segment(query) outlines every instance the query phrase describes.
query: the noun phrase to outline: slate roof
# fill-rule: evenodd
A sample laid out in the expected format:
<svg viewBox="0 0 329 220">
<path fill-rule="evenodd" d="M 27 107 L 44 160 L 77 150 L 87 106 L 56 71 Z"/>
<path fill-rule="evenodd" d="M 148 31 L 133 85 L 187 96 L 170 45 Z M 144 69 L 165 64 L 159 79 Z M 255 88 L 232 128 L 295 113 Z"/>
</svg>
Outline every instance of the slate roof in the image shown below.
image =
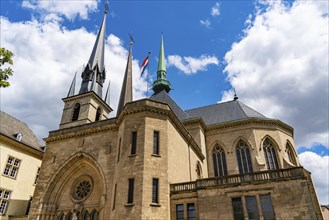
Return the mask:
<svg viewBox="0 0 329 220">
<path fill-rule="evenodd" d="M 165 90 L 162 91 L 156 94 L 151 96 L 150 99 L 153 100 L 161 102 L 168 104 L 173 111 L 176 115 L 181 121 L 190 118 L 188 114 L 177 105 L 176 103 Z"/>
<path fill-rule="evenodd" d="M 0 111 L 0 133 L 8 137 L 16 140 L 17 133 L 21 133 L 23 136 L 21 142 L 33 148 L 40 150 L 42 146 L 38 139 L 31 129 L 29 128 L 27 124 L 6 113 L 2 111 Z"/>
<path fill-rule="evenodd" d="M 230 101 L 202 107 L 191 109 L 186 111 L 182 110 L 180 106 L 176 104 L 176 103 L 167 92 L 163 90 L 161 92 L 151 96 L 150 99 L 168 104 L 174 112 L 178 118 L 182 121 L 193 118 L 202 118 L 206 125 L 220 124 L 221 123 L 238 120 L 250 118 L 257 118 L 268 119 L 266 117 L 255 110 L 249 107 L 241 102 L 237 100 Z"/>
<path fill-rule="evenodd" d="M 198 118 L 198 117 L 203 119 L 206 125 L 218 124 L 221 123 L 249 118 L 261 118 L 266 119 L 266 117 L 248 106 L 237 100 L 232 100 L 234 101 L 230 101 L 217 104 L 197 108 L 188 110 L 185 112 L 192 118 Z"/>
</svg>

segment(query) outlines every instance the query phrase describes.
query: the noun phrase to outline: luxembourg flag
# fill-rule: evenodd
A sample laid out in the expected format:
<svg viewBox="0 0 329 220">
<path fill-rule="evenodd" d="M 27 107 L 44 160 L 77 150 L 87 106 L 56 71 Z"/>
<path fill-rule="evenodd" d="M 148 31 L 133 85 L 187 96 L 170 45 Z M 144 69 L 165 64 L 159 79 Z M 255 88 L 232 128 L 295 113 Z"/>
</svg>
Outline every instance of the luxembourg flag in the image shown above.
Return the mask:
<svg viewBox="0 0 329 220">
<path fill-rule="evenodd" d="M 144 60 L 141 67 L 141 75 L 140 73 L 141 77 L 142 77 L 146 68 L 148 65 L 149 60 L 149 56 L 147 56 Z"/>
</svg>

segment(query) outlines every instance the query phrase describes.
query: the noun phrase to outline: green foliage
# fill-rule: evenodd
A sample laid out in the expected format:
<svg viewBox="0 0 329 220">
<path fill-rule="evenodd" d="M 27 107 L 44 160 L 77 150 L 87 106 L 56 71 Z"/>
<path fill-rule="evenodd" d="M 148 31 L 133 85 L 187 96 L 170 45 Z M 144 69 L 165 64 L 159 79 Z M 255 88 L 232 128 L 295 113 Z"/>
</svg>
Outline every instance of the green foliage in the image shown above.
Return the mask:
<svg viewBox="0 0 329 220">
<path fill-rule="evenodd" d="M 9 67 L 3 69 L 3 65 L 7 64 L 12 65 L 13 65 L 12 56 L 14 55 L 11 51 L 7 50 L 4 48 L 0 48 L 0 88 L 2 87 L 6 87 L 10 86 L 10 83 L 6 80 L 8 80 L 9 76 L 13 75 L 13 70 Z"/>
</svg>

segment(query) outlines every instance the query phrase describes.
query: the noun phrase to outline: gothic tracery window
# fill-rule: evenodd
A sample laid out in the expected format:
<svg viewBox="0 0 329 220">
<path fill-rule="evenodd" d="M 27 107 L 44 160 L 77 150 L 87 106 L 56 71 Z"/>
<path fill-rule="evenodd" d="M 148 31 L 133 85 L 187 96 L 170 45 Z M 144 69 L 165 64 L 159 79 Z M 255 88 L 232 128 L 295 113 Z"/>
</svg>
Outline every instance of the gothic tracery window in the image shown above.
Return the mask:
<svg viewBox="0 0 329 220">
<path fill-rule="evenodd" d="M 247 173 L 252 173 L 253 171 L 252 164 L 249 147 L 247 145 L 244 141 L 240 140 L 237 145 L 236 150 L 237 159 L 239 168 L 239 172 L 240 174 Z"/>
<path fill-rule="evenodd" d="M 263 147 L 264 155 L 266 161 L 266 165 L 268 170 L 274 170 L 279 169 L 276 153 L 273 143 L 271 142 L 269 138 L 266 138 L 263 143 Z"/>
<path fill-rule="evenodd" d="M 79 182 L 76 187 L 75 190 L 75 195 L 79 200 L 83 200 L 84 199 L 88 196 L 91 191 L 92 187 L 91 183 L 87 180 L 82 180 L 84 181 Z"/>
<path fill-rule="evenodd" d="M 227 169 L 225 153 L 223 149 L 223 148 L 218 145 L 216 145 L 213 150 L 212 157 L 213 155 L 213 163 L 215 176 L 219 176 L 219 177 L 228 175 L 227 174 Z"/>
<path fill-rule="evenodd" d="M 291 163 L 295 165 L 297 165 L 294 153 L 293 154 L 293 150 L 290 144 L 288 143 L 287 142 L 286 148 L 286 152 L 288 156 L 288 158 Z"/>
</svg>

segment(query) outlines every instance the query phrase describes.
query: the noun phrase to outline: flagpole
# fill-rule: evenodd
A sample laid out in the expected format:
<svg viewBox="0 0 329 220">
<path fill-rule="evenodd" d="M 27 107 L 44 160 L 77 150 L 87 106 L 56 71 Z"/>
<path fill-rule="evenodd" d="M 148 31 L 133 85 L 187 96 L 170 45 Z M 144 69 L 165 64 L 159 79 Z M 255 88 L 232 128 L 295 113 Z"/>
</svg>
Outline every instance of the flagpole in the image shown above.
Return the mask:
<svg viewBox="0 0 329 220">
<path fill-rule="evenodd" d="M 151 53 L 152 52 L 148 52 L 148 65 L 147 69 L 148 67 L 147 79 L 146 77 L 147 83 L 147 99 L 149 96 L 149 82 L 150 68 L 150 57 L 149 57 Z"/>
</svg>

